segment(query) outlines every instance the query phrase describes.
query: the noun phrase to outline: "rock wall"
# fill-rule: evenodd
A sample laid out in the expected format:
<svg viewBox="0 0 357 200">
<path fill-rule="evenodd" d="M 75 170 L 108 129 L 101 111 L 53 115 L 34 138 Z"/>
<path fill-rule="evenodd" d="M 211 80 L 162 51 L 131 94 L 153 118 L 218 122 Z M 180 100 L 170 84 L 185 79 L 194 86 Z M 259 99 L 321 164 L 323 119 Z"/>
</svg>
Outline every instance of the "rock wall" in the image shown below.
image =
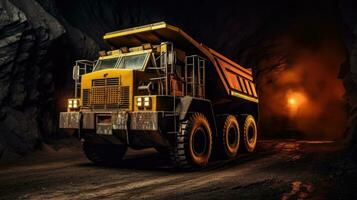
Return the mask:
<svg viewBox="0 0 357 200">
<path fill-rule="evenodd" d="M 0 127 L 0 148 L 2 149 L 6 147 L 15 152 L 21 154 L 33 149 L 38 144 L 43 135 L 40 133 L 53 132 L 54 127 L 51 127 L 51 116 L 45 119 L 40 117 L 47 115 L 50 116 L 48 108 L 51 110 L 52 95 L 54 91 L 54 80 L 51 61 L 48 57 L 48 50 L 54 40 L 55 40 L 65 33 L 64 28 L 35 1 L 28 1 L 26 6 L 20 1 L 16 2 L 20 4 L 16 7 L 12 2 L 5 0 L 0 2 L 0 36 L 1 40 L 0 51 Z"/>
<path fill-rule="evenodd" d="M 2 0 L 0 4 L 0 152 L 8 151 L 23 154 L 33 150 L 43 142 L 51 138 L 55 138 L 59 136 L 58 123 L 58 111 L 64 109 L 66 105 L 63 101 L 71 94 L 72 83 L 69 76 L 73 60 L 77 57 L 94 57 L 98 51 L 97 44 L 76 28 L 71 27 L 60 15 L 56 15 L 56 10 L 51 1 L 41 1 L 48 6 L 47 11 L 38 1 Z M 64 89 L 58 90 L 59 84 Z"/>
<path fill-rule="evenodd" d="M 347 49 L 348 53 L 348 58 L 345 64 L 341 66 L 340 77 L 343 80 L 346 91 L 346 98 L 349 105 L 349 118 L 348 123 L 346 129 L 347 140 L 351 147 L 351 151 L 354 158 L 357 159 L 357 12 L 357 2 L 350 0 L 344 0 L 340 2 L 340 12 L 342 27 L 344 33 L 344 37 L 345 45 Z"/>
</svg>

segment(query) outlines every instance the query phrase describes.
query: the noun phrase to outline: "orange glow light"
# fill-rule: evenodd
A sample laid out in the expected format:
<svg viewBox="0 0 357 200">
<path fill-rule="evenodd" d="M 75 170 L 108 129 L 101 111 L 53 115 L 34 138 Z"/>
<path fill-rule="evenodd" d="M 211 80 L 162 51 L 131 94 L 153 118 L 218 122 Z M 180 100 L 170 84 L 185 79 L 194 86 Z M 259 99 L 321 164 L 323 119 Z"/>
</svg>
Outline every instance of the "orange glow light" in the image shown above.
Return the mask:
<svg viewBox="0 0 357 200">
<path fill-rule="evenodd" d="M 288 103 L 291 105 L 295 105 L 297 103 L 296 100 L 297 99 L 291 98 L 288 100 Z"/>
<path fill-rule="evenodd" d="M 306 103 L 307 99 L 304 93 L 299 91 L 300 92 L 295 92 L 289 91 L 287 94 L 287 105 L 291 110 L 295 110 L 302 106 Z"/>
</svg>

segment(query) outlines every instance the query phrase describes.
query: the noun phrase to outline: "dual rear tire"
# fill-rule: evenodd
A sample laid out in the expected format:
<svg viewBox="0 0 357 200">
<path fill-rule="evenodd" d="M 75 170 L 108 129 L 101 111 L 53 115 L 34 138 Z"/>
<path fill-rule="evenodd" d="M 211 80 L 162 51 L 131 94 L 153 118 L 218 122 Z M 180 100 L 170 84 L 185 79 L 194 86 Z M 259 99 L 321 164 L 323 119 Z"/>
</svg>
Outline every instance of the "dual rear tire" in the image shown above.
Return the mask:
<svg viewBox="0 0 357 200">
<path fill-rule="evenodd" d="M 251 115 L 242 115 L 243 126 L 242 139 L 243 137 L 244 146 L 241 147 L 241 149 L 245 152 L 250 152 L 248 153 L 254 152 L 257 142 L 257 126 L 254 117 Z"/>
<path fill-rule="evenodd" d="M 227 116 L 224 120 L 219 135 L 217 147 L 213 150 L 213 133 L 208 119 L 201 113 L 194 113 L 188 117 L 188 119 L 180 123 L 179 130 L 175 138 L 176 140 L 174 145 L 170 150 L 170 157 L 173 163 L 177 168 L 186 169 L 198 169 L 207 166 L 213 152 L 215 149 L 223 159 L 233 159 L 237 156 L 240 149 L 246 152 L 253 152 L 255 149 L 257 141 L 257 127 L 253 116 L 249 115 L 242 115 L 243 126 L 240 128 L 239 123 L 236 117 L 232 115 Z"/>
<path fill-rule="evenodd" d="M 246 152 L 252 152 L 255 150 L 257 142 L 257 126 L 254 117 L 251 115 L 240 115 L 238 120 L 234 115 L 229 115 L 225 117 L 221 123 L 221 133 L 223 134 L 218 135 L 218 140 L 217 149 L 218 157 L 222 159 L 233 159 L 237 157 L 239 151 Z M 239 123 L 243 125 L 241 127 Z"/>
<path fill-rule="evenodd" d="M 221 134 L 218 135 L 217 153 L 218 153 L 219 158 L 226 159 L 232 159 L 236 157 L 237 156 L 240 145 L 241 138 L 240 129 L 238 122 L 238 121 L 235 116 L 231 115 L 228 115 L 221 123 Z"/>
</svg>

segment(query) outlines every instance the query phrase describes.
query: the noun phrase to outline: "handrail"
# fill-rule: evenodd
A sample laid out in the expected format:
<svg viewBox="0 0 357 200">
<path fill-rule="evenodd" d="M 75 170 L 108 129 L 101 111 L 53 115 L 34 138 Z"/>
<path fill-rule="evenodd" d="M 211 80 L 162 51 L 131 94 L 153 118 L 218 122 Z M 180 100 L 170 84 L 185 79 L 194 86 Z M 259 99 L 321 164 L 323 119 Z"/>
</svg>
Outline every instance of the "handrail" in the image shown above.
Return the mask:
<svg viewBox="0 0 357 200">
<path fill-rule="evenodd" d="M 74 77 L 75 83 L 75 95 L 74 93 L 75 98 L 78 98 L 78 89 L 80 92 L 80 83 L 81 77 L 82 75 L 87 73 L 88 69 L 88 67 L 91 67 L 93 71 L 94 66 L 96 62 L 97 61 L 83 60 L 76 60 L 75 62 L 75 66 L 73 68 L 73 72 L 75 68 L 76 69 L 75 73 L 77 74 L 76 77 L 75 79 Z"/>
</svg>

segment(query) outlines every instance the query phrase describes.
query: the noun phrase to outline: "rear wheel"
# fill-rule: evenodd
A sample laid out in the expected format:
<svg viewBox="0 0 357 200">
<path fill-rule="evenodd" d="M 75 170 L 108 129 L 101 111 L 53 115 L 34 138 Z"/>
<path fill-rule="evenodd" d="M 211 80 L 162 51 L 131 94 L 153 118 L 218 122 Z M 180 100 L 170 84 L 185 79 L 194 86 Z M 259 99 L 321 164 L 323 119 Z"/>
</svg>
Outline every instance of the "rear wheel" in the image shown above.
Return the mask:
<svg viewBox="0 0 357 200">
<path fill-rule="evenodd" d="M 219 157 L 226 159 L 231 159 L 236 157 L 237 156 L 240 144 L 240 131 L 238 122 L 235 116 L 231 115 L 230 115 L 226 117 L 221 126 L 222 128 L 222 134 L 219 135 L 219 142 L 218 147 Z"/>
<path fill-rule="evenodd" d="M 247 152 L 253 152 L 255 149 L 257 142 L 257 126 L 254 117 L 251 115 L 242 115 L 243 118 L 242 119 L 244 123 L 243 124 L 243 134 L 244 146 L 243 150 Z"/>
<path fill-rule="evenodd" d="M 127 148 L 128 147 L 124 145 L 104 144 L 97 144 L 84 142 L 83 145 L 83 149 L 85 154 L 89 160 L 96 164 L 101 165 L 117 165 L 121 163 L 122 159 L 126 152 Z"/>
<path fill-rule="evenodd" d="M 176 137 L 176 143 L 173 147 L 170 152 L 170 156 L 172 161 L 176 167 L 184 169 L 190 169 L 201 168 L 207 166 L 209 160 L 211 155 L 212 147 L 212 132 L 209 123 L 207 119 L 203 114 L 199 113 L 194 113 L 185 121 L 180 123 L 180 129 Z"/>
</svg>

